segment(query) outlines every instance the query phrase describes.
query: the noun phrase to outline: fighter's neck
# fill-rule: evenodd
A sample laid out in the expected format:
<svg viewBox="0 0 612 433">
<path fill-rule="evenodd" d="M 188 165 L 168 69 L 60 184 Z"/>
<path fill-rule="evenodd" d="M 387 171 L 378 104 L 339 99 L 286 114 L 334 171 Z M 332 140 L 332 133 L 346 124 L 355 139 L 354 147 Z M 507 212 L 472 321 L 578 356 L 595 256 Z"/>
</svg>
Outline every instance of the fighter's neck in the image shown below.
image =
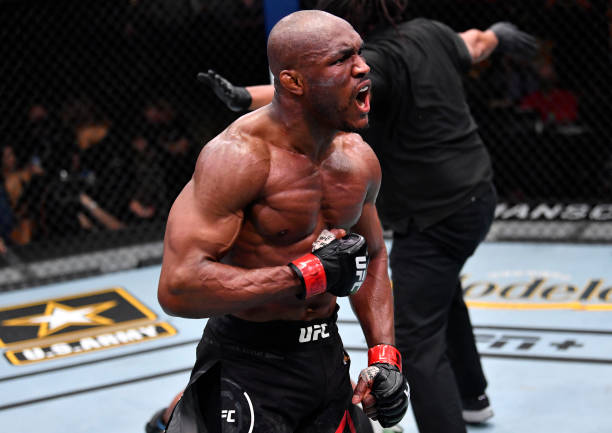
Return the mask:
<svg viewBox="0 0 612 433">
<path fill-rule="evenodd" d="M 298 109 L 294 110 L 279 107 L 272 104 L 270 107 L 270 116 L 278 125 L 282 134 L 285 138 L 284 143 L 297 152 L 308 156 L 315 161 L 323 159 L 330 148 L 334 137 L 337 134 L 338 130 L 323 126 L 320 122 L 307 115 L 303 111 Z"/>
</svg>

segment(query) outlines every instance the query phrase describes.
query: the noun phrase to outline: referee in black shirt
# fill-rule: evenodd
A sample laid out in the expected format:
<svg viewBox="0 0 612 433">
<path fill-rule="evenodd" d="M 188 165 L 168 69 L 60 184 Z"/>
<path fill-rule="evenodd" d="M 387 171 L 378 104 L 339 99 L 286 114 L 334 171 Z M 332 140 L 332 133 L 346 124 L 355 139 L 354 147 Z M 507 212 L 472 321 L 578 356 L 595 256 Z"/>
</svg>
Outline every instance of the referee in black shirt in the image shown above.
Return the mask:
<svg viewBox="0 0 612 433">
<path fill-rule="evenodd" d="M 443 23 L 421 18 L 401 22 L 404 2 L 391 0 L 353 1 L 321 0 L 318 7 L 348 19 L 365 37 L 366 43 L 362 53 L 371 69 L 372 93 L 370 128 L 362 135 L 376 151 L 382 166 L 383 181 L 377 204 L 381 220 L 393 233 L 393 244 L 390 256 L 394 295 L 396 344 L 401 351 L 411 391 L 411 402 L 417 425 L 422 433 L 462 433 L 466 431 L 465 422 L 482 423 L 493 415 L 485 390 L 487 385 L 478 354 L 459 276 L 466 261 L 485 237 L 493 220 L 496 201 L 491 162 L 465 98 L 462 80 L 473 64 L 485 59 L 495 50 L 533 55 L 536 49 L 536 40 L 509 23 L 496 23 L 485 32 L 473 29 L 458 34 Z"/>
</svg>

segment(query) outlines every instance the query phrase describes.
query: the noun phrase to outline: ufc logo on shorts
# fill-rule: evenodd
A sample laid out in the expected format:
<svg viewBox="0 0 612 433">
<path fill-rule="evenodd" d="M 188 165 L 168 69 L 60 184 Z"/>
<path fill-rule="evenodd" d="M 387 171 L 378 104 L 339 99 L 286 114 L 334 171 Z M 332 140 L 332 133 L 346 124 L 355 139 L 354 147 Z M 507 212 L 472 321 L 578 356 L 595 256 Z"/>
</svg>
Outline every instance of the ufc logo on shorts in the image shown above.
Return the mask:
<svg viewBox="0 0 612 433">
<path fill-rule="evenodd" d="M 221 413 L 221 418 L 224 419 L 222 418 L 226 419 L 227 422 L 232 423 L 236 422 L 236 419 L 234 418 L 236 411 L 234 410 L 222 410 Z"/>
<path fill-rule="evenodd" d="M 359 256 L 355 258 L 356 268 L 356 274 L 359 280 L 355 282 L 351 290 L 351 294 L 352 293 L 356 292 L 361 286 L 366 276 L 367 271 L 367 260 L 366 256 Z"/>
<path fill-rule="evenodd" d="M 326 331 L 327 324 L 317 324 L 306 327 L 300 328 L 300 333 L 299 342 L 304 343 L 318 340 L 320 336 L 321 339 L 327 338 L 331 335 Z"/>
</svg>

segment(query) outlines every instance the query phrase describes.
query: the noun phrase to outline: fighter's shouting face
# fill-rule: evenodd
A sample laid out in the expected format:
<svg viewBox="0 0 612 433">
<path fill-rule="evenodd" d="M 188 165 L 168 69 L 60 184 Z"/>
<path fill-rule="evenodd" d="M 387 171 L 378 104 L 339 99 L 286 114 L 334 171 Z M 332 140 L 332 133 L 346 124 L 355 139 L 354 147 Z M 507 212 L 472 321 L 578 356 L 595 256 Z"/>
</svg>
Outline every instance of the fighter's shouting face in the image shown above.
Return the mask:
<svg viewBox="0 0 612 433">
<path fill-rule="evenodd" d="M 333 31 L 323 37 L 328 37 L 328 43 L 319 45 L 320 49 L 312 51 L 305 56 L 307 63 L 303 69 L 305 77 L 305 95 L 312 104 L 315 112 L 320 112 L 323 117 L 322 121 L 338 122 L 336 127 L 345 131 L 352 131 L 366 127 L 368 123 L 368 113 L 370 109 L 370 89 L 371 83 L 366 74 L 370 69 L 360 54 L 362 41 L 358 34 L 345 21 L 333 29 Z"/>
<path fill-rule="evenodd" d="M 289 89 L 295 88 L 301 97 L 302 103 L 316 121 L 331 128 L 347 131 L 354 131 L 367 127 L 370 107 L 370 89 L 371 83 L 367 76 L 370 69 L 360 54 L 363 41 L 348 22 L 329 14 L 319 14 L 304 27 L 301 22 L 287 24 L 293 26 L 288 33 L 285 28 L 282 41 L 271 32 L 269 43 L 269 56 L 271 46 L 277 48 L 282 43 L 282 50 L 272 50 L 282 54 L 276 57 L 272 54 L 270 61 L 271 70 L 278 79 L 281 84 L 289 83 Z M 292 39 L 292 33 L 300 36 Z"/>
</svg>

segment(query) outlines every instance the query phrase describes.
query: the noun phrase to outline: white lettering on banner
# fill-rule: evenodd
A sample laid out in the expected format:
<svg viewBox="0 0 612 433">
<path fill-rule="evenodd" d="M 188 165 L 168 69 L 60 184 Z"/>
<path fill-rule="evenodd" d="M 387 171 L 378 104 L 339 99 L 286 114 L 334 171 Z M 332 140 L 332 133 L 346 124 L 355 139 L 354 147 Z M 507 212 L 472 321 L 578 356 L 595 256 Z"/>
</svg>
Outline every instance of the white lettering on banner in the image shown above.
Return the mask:
<svg viewBox="0 0 612 433">
<path fill-rule="evenodd" d="M 542 218 L 550 220 L 557 218 L 560 214 L 563 208 L 562 204 L 556 204 L 552 208 L 545 204 L 540 204 L 531 211 L 530 219 L 538 219 Z"/>
<path fill-rule="evenodd" d="M 94 338 L 90 337 L 87 337 L 80 340 L 80 345 L 82 349 L 82 350 L 86 351 L 94 349 L 98 349 L 102 347 L 100 343 L 97 342 Z"/>
<path fill-rule="evenodd" d="M 502 202 L 497 204 L 495 211 L 495 220 L 502 220 L 539 221 L 576 221 L 587 220 L 600 222 L 603 221 L 612 221 L 612 204 L 608 203 L 589 204 L 585 203 L 557 203 L 553 204 L 543 203 L 521 203 L 511 204 Z"/>
<path fill-rule="evenodd" d="M 591 220 L 600 221 L 607 221 L 612 220 L 612 204 L 609 205 L 603 204 L 596 206 L 590 211 L 589 217 Z"/>
<path fill-rule="evenodd" d="M 516 306 L 526 303 L 533 307 L 540 305 L 558 308 L 568 308 L 586 310 L 612 310 L 612 286 L 602 278 L 591 277 L 585 281 L 579 282 L 572 281 L 571 275 L 545 270 L 505 270 L 488 272 L 489 279 L 471 281 L 469 275 L 462 275 L 461 279 L 465 298 L 470 306 L 485 306 L 477 303 L 484 301 L 494 301 L 501 306 L 506 302 L 510 305 Z"/>
<path fill-rule="evenodd" d="M 116 347 L 140 342 L 166 336 L 174 335 L 176 331 L 164 322 L 143 326 L 136 328 L 129 328 L 121 329 L 111 333 L 106 333 L 98 335 L 67 339 L 63 341 L 15 350 L 9 350 L 5 352 L 5 356 L 13 365 L 23 365 L 28 363 L 89 352 L 101 349 Z M 43 339 L 40 343 L 44 343 Z"/>
<path fill-rule="evenodd" d="M 146 336 L 151 338 L 159 336 L 155 326 L 151 325 L 148 326 L 140 327 L 139 329 L 142 334 Z"/>
</svg>

